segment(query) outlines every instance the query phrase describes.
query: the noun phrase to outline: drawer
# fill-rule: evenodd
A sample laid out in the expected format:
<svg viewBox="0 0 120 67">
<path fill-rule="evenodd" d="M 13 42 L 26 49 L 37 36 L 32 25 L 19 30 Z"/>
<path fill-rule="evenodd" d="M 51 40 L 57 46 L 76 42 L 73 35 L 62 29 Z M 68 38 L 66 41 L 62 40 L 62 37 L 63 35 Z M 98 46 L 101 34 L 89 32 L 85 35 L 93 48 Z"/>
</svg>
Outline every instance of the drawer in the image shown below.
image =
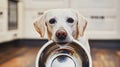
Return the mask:
<svg viewBox="0 0 120 67">
<path fill-rule="evenodd" d="M 71 7 L 74 8 L 79 8 L 77 9 L 82 8 L 98 8 L 96 9 L 105 8 L 116 8 L 117 4 L 117 0 L 75 0 L 77 1 L 71 0 Z"/>
<path fill-rule="evenodd" d="M 94 11 L 87 12 L 85 11 L 80 12 L 82 11 L 79 12 L 83 14 L 82 15 L 86 18 L 87 18 L 88 23 L 87 30 L 92 31 L 113 31 L 117 30 L 117 26 L 118 22 L 117 19 L 118 21 L 117 12 L 116 10 L 108 10 L 104 11 L 106 10 L 101 11 L 103 10 L 99 11 L 96 10 Z"/>
<path fill-rule="evenodd" d="M 70 0 L 25 0 L 24 3 L 26 8 L 37 8 L 35 9 L 44 8 L 63 8 L 68 7 L 68 1 Z"/>
<path fill-rule="evenodd" d="M 88 21 L 88 26 L 87 30 L 92 31 L 112 31 L 117 30 L 117 26 L 116 28 L 117 24 L 117 20 L 116 22 L 117 19 L 111 19 L 108 18 L 104 19 L 88 19 L 89 23 Z"/>
</svg>

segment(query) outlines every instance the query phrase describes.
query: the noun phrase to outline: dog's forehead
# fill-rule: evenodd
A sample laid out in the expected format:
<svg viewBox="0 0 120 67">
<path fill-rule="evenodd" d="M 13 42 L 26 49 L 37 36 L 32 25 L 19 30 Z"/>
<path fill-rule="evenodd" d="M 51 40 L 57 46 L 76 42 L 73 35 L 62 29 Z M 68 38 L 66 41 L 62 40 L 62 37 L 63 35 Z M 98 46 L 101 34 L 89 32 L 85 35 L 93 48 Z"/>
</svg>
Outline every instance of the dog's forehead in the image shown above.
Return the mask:
<svg viewBox="0 0 120 67">
<path fill-rule="evenodd" d="M 71 10 L 66 10 L 68 9 L 64 10 L 66 9 L 59 9 L 55 10 L 50 10 L 45 12 L 46 14 L 46 18 L 61 17 L 64 17 L 62 18 L 67 17 L 71 17 L 76 18 L 76 14 L 75 11 Z"/>
</svg>

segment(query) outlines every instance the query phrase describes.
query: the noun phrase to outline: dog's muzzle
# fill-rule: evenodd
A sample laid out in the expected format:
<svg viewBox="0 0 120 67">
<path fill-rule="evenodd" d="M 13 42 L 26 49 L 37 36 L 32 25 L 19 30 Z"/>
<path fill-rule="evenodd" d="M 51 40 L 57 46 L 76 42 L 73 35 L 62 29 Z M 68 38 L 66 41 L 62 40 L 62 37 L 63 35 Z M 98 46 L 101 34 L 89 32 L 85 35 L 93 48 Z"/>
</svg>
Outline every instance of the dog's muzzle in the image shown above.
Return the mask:
<svg viewBox="0 0 120 67">
<path fill-rule="evenodd" d="M 61 45 L 57 44 L 53 41 L 51 41 L 53 40 L 49 41 L 41 47 L 41 48 L 38 53 L 36 60 L 36 67 L 92 67 L 92 62 L 91 58 L 90 53 L 84 46 L 84 45 L 75 40 L 74 40 L 70 43 L 66 45 Z"/>
<path fill-rule="evenodd" d="M 56 31 L 56 36 L 58 40 L 65 40 L 67 36 L 67 32 L 63 29 L 59 29 L 61 30 Z"/>
</svg>

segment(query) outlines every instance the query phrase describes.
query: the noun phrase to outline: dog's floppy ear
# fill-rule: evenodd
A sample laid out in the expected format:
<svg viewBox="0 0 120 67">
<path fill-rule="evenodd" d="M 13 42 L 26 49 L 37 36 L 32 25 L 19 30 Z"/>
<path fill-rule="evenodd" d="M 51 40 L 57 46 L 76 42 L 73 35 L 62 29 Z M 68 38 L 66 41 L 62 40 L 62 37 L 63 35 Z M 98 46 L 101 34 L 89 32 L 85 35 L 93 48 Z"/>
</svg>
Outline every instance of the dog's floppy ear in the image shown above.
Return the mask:
<svg viewBox="0 0 120 67">
<path fill-rule="evenodd" d="M 36 30 L 40 35 L 42 38 L 44 37 L 45 33 L 45 19 L 44 14 L 42 15 L 34 21 L 34 26 Z"/>
<path fill-rule="evenodd" d="M 87 20 L 81 15 L 80 14 L 78 11 L 76 11 L 78 19 L 77 26 L 78 34 L 78 38 L 84 36 L 84 32 L 86 28 L 87 24 Z"/>
</svg>

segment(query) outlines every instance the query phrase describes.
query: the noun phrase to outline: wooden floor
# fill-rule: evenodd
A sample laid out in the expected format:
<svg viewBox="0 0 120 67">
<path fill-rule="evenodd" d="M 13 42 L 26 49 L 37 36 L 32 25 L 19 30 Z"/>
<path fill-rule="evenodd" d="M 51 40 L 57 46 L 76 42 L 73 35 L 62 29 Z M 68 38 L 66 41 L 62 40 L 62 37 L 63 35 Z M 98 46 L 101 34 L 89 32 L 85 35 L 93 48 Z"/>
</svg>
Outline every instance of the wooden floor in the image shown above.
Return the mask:
<svg viewBox="0 0 120 67">
<path fill-rule="evenodd" d="M 110 49 L 94 49 L 96 48 L 92 49 L 92 55 L 93 63 L 93 67 L 120 67 L 120 50 Z"/>
<path fill-rule="evenodd" d="M 11 56 L 9 59 L 5 60 L 4 61 L 0 63 L 0 67 L 35 67 L 35 61 L 36 55 L 39 49 L 39 47 L 29 47 L 23 46 L 25 47 L 21 47 L 16 49 L 17 48 L 11 48 L 15 50 L 12 51 L 12 53 L 15 53 L 11 55 L 9 52 L 7 55 L 7 56 Z M 114 49 L 102 49 L 92 48 L 91 51 L 93 62 L 93 67 L 120 67 L 120 50 L 116 49 L 118 50 Z M 1 52 L 0 50 L 0 59 L 6 59 L 6 55 L 4 56 L 2 56 L 2 55 L 4 51 Z M 4 50 L 6 51 L 10 51 L 9 48 L 8 50 Z"/>
</svg>

